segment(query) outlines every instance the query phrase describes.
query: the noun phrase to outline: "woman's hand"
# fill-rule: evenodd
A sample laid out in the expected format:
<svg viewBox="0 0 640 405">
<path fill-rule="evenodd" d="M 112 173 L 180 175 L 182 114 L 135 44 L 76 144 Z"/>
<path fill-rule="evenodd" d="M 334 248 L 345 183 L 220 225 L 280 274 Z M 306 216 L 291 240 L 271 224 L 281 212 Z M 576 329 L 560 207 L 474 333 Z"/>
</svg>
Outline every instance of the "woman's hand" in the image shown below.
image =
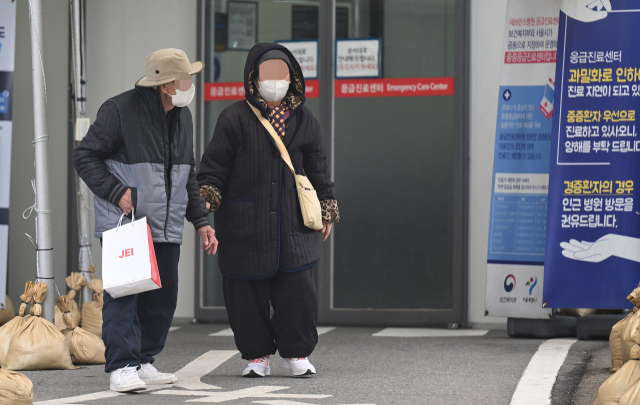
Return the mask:
<svg viewBox="0 0 640 405">
<path fill-rule="evenodd" d="M 321 230 L 317 230 L 316 232 L 322 234 L 324 234 L 323 241 L 326 241 L 329 236 L 330 235 L 333 223 L 328 221 L 323 220 L 323 227 Z"/>
<path fill-rule="evenodd" d="M 208 225 L 199 229 L 198 232 L 202 239 L 203 243 L 200 249 L 204 249 L 207 253 L 207 254 L 211 254 L 215 255 L 217 251 L 218 246 L 218 242 L 215 236 L 215 230 Z"/>
</svg>

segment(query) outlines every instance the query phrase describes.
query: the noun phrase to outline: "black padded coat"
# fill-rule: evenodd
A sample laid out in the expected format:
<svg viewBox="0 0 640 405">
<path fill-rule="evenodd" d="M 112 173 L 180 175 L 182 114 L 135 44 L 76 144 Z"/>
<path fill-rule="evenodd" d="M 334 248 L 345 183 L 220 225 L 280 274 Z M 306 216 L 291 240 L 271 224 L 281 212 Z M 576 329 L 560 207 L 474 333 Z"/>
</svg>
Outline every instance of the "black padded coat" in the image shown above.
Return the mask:
<svg viewBox="0 0 640 405">
<path fill-rule="evenodd" d="M 293 175 L 281 158 L 274 141 L 244 100 L 225 108 L 220 115 L 211 141 L 203 155 L 198 174 L 199 185 L 217 188 L 221 194 L 221 203 L 214 215 L 216 234 L 219 241 L 219 268 L 224 276 L 241 279 L 258 279 L 272 277 L 277 271 L 294 272 L 311 267 L 320 260 L 319 244 L 321 240 L 319 234 L 304 226 Z M 293 55 L 284 47 L 274 44 L 256 44 L 249 53 L 244 71 L 245 99 L 261 110 L 265 118 L 269 115 L 250 78 L 255 63 L 264 52 L 273 49 L 280 49 L 288 54 L 293 64 L 288 99 L 292 108 L 287 124 L 283 141 L 288 151 L 297 174 L 306 174 L 317 192 L 320 200 L 335 200 L 335 190 L 330 174 L 317 120 L 304 105 L 304 79 Z"/>
</svg>

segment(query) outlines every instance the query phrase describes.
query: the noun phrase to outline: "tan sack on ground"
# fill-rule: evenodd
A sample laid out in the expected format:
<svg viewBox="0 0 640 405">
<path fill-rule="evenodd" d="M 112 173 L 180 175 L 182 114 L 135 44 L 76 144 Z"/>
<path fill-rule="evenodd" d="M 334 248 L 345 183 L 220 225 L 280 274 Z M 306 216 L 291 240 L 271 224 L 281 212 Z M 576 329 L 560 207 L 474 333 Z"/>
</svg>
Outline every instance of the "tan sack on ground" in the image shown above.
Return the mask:
<svg viewBox="0 0 640 405">
<path fill-rule="evenodd" d="M 640 378 L 640 361 L 636 360 L 630 360 L 623 365 L 619 370 L 608 378 L 601 386 L 598 391 L 598 395 L 593 405 L 618 405 L 625 394 Z"/>
<path fill-rule="evenodd" d="M 93 301 L 83 304 L 82 309 L 82 320 L 81 327 L 85 330 L 101 338 L 102 336 L 102 328 L 103 320 L 102 316 L 103 300 L 103 285 L 102 280 L 94 278 L 89 283 L 89 287 L 93 292 Z"/>
<path fill-rule="evenodd" d="M 640 311 L 638 311 L 632 315 L 626 323 L 622 330 L 622 355 L 623 363 L 626 363 L 630 358 L 630 352 L 632 347 L 640 342 L 635 342 L 632 336 L 632 332 L 640 326 Z M 637 288 L 626 298 L 636 306 L 640 308 L 640 287 Z"/>
<path fill-rule="evenodd" d="M 35 284 L 30 281 L 26 283 L 24 295 L 23 293 L 20 297 L 22 302 L 19 309 L 19 315 L 0 328 L 0 363 L 1 365 L 9 348 L 9 345 L 11 338 L 19 329 L 24 323 L 24 317 L 27 313 L 28 302 L 30 302 L 35 292 Z"/>
<path fill-rule="evenodd" d="M 67 341 L 62 333 L 50 322 L 41 318 L 42 310 L 41 304 L 44 300 L 47 292 L 47 285 L 43 283 L 37 283 L 35 290 L 33 316 L 12 336 L 7 353 L 1 367 L 13 370 L 35 370 L 58 369 L 75 369 L 70 358 Z"/>
<path fill-rule="evenodd" d="M 15 318 L 15 316 L 16 316 L 14 307 L 8 295 L 6 297 L 4 309 L 0 309 L 0 325 L 3 325 Z"/>
<path fill-rule="evenodd" d="M 5 369 L 0 369 L 0 405 L 33 405 L 33 384 L 27 377 L 19 373 Z"/>
<path fill-rule="evenodd" d="M 78 291 L 84 287 L 86 283 L 84 276 L 78 272 L 72 272 L 71 275 L 66 278 L 66 282 L 69 289 L 67 296 L 69 300 L 69 309 L 74 319 L 75 325 L 81 325 L 81 313 L 78 305 L 75 300 Z M 58 329 L 61 330 L 65 329 L 65 325 L 62 318 L 62 314 L 56 305 L 55 310 L 55 324 Z"/>
<path fill-rule="evenodd" d="M 633 307 L 633 312 L 629 313 L 625 318 L 621 320 L 613 326 L 609 339 L 612 365 L 610 371 L 614 372 L 619 370 L 620 367 L 624 364 L 623 355 L 623 346 L 622 333 L 626 325 L 632 318 L 636 312 L 638 312 L 639 307 Z M 626 357 L 628 360 L 629 354 L 627 351 Z"/>
<path fill-rule="evenodd" d="M 57 306 L 63 314 L 63 316 L 66 327 L 62 332 L 67 339 L 70 355 L 74 364 L 105 364 L 105 346 L 102 339 L 90 333 L 75 325 L 71 314 L 68 310 L 68 298 L 65 296 L 60 296 L 56 301 Z"/>
</svg>

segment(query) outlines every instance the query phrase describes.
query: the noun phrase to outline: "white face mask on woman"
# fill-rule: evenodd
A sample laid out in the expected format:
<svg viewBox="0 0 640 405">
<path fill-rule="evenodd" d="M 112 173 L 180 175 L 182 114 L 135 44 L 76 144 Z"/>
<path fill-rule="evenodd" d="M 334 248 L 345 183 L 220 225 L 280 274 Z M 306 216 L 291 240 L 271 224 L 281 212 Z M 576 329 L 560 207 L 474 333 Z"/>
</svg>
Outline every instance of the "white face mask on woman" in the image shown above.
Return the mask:
<svg viewBox="0 0 640 405">
<path fill-rule="evenodd" d="M 187 91 L 183 91 L 179 90 L 174 86 L 170 83 L 177 93 L 174 96 L 168 93 L 172 99 L 172 104 L 176 107 L 184 107 L 188 105 L 193 99 L 195 94 L 195 87 L 193 83 Z"/>
<path fill-rule="evenodd" d="M 290 82 L 286 80 L 266 80 L 264 81 L 259 81 L 259 91 L 262 97 L 266 100 L 272 102 L 278 102 L 284 98 L 288 90 Z"/>
</svg>

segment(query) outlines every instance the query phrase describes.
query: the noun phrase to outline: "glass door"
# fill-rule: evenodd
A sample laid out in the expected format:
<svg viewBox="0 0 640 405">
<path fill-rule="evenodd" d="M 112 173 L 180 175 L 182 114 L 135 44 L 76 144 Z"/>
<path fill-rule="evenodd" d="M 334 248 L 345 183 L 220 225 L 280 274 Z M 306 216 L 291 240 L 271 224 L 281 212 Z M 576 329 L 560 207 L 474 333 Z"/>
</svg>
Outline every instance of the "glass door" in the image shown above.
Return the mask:
<svg viewBox="0 0 640 405">
<path fill-rule="evenodd" d="M 465 62 L 468 0 L 369 0 L 321 1 L 255 1 L 201 0 L 201 52 L 206 65 L 204 93 L 200 103 L 201 125 L 198 158 L 208 143 L 221 110 L 245 96 L 239 94 L 245 60 L 250 46 L 258 42 L 302 41 L 319 44 L 315 69 L 304 70 L 307 83 L 307 106 L 320 122 L 335 182 L 341 219 L 327 243 L 320 241 L 324 257 L 315 269 L 321 324 L 441 325 L 465 322 L 465 284 L 466 162 Z M 202 255 L 198 249 L 199 266 L 196 289 L 196 319 L 204 321 L 226 321 L 220 274 L 216 257 Z"/>
</svg>

